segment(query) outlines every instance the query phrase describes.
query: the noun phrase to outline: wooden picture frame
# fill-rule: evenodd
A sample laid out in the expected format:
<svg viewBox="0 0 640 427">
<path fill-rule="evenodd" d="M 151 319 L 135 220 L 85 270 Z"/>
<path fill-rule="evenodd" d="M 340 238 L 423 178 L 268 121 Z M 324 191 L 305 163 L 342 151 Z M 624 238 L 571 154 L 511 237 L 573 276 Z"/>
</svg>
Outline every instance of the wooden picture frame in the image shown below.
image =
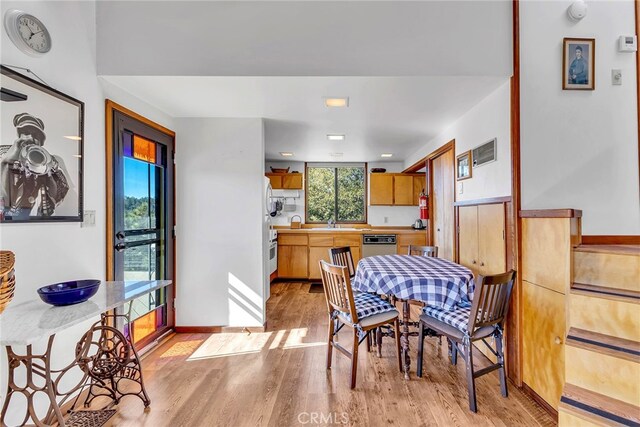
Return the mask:
<svg viewBox="0 0 640 427">
<path fill-rule="evenodd" d="M 595 90 L 595 39 L 591 38 L 563 38 L 563 55 L 562 84 L 563 90 Z"/>
<path fill-rule="evenodd" d="M 460 181 L 472 178 L 472 151 L 470 150 L 457 156 L 456 157 L 456 181 Z"/>
</svg>

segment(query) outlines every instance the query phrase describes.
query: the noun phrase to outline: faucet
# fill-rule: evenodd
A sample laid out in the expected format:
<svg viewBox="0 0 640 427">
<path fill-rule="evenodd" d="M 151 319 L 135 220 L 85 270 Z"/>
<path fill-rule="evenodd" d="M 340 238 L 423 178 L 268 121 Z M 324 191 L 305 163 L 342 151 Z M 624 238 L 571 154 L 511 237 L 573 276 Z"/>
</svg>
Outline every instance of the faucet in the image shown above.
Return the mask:
<svg viewBox="0 0 640 427">
<path fill-rule="evenodd" d="M 331 219 L 329 219 L 327 223 L 327 228 L 334 228 L 336 227 L 335 220 Z"/>
</svg>

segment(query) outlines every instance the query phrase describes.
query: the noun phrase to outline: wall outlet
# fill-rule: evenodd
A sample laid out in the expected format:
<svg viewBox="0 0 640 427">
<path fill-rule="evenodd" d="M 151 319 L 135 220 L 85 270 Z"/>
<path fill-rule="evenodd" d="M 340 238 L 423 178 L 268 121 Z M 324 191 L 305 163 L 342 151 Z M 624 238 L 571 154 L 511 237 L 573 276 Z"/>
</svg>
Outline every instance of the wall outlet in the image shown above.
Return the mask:
<svg viewBox="0 0 640 427">
<path fill-rule="evenodd" d="M 612 69 L 611 72 L 612 81 L 612 85 L 622 85 L 622 70 L 618 69 Z"/>
<path fill-rule="evenodd" d="M 85 210 L 84 213 L 84 219 L 82 223 L 81 222 L 81 227 L 94 227 L 95 225 L 95 217 L 96 211 L 92 210 Z"/>
<path fill-rule="evenodd" d="M 385 216 L 383 219 L 383 221 L 385 224 L 388 223 L 388 217 Z"/>
</svg>

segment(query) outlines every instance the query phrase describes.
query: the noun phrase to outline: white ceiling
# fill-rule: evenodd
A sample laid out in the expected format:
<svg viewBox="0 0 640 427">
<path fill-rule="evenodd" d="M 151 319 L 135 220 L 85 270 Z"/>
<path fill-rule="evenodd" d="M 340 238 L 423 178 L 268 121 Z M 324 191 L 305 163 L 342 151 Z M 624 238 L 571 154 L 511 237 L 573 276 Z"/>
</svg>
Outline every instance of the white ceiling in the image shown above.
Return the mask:
<svg viewBox="0 0 640 427">
<path fill-rule="evenodd" d="M 472 107 L 507 80 L 503 77 L 203 77 L 109 76 L 105 79 L 174 117 L 265 117 L 266 159 L 283 159 L 278 152 L 289 151 L 296 153 L 292 160 L 309 161 L 380 161 L 380 153 L 394 153 L 392 160 L 403 160 L 443 130 Z M 323 96 L 349 96 L 349 108 L 328 109 L 323 102 Z M 329 134 L 346 134 L 345 142 L 328 142 L 325 136 Z M 329 155 L 339 151 L 344 155 L 337 159 Z"/>
<path fill-rule="evenodd" d="M 268 159 L 280 159 L 279 151 L 293 151 L 295 160 L 319 161 L 336 160 L 328 153 L 341 152 L 343 161 L 375 161 L 384 152 L 394 153 L 392 160 L 402 160 L 438 134 L 512 75 L 512 29 L 511 0 L 472 1 L 97 1 L 97 72 L 107 80 L 175 117 L 264 117 L 266 124 L 266 154 Z M 349 96 L 351 105 L 346 109 L 327 109 L 322 102 L 324 96 Z M 328 142 L 325 136 L 330 133 L 347 134 L 346 142 Z"/>
<path fill-rule="evenodd" d="M 462 76 L 510 76 L 512 68 L 512 2 L 505 0 L 487 1 L 187 1 L 97 1 L 97 66 L 99 75 L 248 76 L 419 76 L 431 75 Z"/>
</svg>

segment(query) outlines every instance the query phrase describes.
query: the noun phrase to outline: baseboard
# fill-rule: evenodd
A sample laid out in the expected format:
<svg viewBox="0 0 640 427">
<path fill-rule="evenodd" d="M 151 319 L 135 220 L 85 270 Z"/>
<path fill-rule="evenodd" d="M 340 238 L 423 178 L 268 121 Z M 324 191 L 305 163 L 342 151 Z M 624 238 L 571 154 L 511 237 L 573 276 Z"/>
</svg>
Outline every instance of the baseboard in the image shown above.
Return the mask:
<svg viewBox="0 0 640 427">
<path fill-rule="evenodd" d="M 272 282 L 276 279 L 278 278 L 277 269 L 276 271 L 270 274 L 270 282 Z"/>
<path fill-rule="evenodd" d="M 251 333 L 266 332 L 266 324 L 263 326 L 249 326 L 245 327 L 241 326 L 234 327 L 230 326 L 177 326 L 174 328 L 176 333 L 203 333 L 201 334 L 210 333 L 208 334 L 217 333 Z"/>
<path fill-rule="evenodd" d="M 557 424 L 558 421 L 558 411 L 555 409 L 532 389 L 528 385 L 523 382 L 521 390 L 528 396 L 533 400 L 554 419 Z"/>
<path fill-rule="evenodd" d="M 622 245 L 640 245 L 640 235 L 582 235 L 582 244 L 587 245 L 611 245 L 615 244 Z"/>
</svg>

